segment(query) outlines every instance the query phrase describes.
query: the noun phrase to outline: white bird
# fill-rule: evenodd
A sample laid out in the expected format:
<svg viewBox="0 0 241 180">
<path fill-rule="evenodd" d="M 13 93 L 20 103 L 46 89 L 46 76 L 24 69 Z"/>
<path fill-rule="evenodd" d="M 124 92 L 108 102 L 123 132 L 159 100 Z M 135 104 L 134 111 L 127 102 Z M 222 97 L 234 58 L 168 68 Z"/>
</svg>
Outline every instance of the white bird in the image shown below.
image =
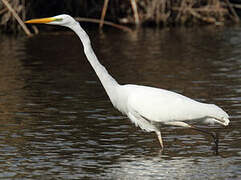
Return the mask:
<svg viewBox="0 0 241 180">
<path fill-rule="evenodd" d="M 91 43 L 89 37 L 76 20 L 68 15 L 60 15 L 48 18 L 34 19 L 24 22 L 27 23 L 44 23 L 52 25 L 58 25 L 67 27 L 73 30 L 78 36 L 82 42 L 87 59 L 95 71 L 110 99 L 114 107 L 127 116 L 135 125 L 148 132 L 154 132 L 156 133 L 160 143 L 161 149 L 164 148 L 161 133 L 159 126 L 161 124 L 171 125 L 191 128 L 208 133 L 213 136 L 216 141 L 218 141 L 214 135 L 208 132 L 199 129 L 189 124 L 189 122 L 216 123 L 226 126 L 230 123 L 228 114 L 219 107 L 213 104 L 201 103 L 177 93 L 162 89 L 152 87 L 128 84 L 126 85 L 120 85 L 108 72 L 103 65 L 100 64 L 91 46 Z"/>
</svg>

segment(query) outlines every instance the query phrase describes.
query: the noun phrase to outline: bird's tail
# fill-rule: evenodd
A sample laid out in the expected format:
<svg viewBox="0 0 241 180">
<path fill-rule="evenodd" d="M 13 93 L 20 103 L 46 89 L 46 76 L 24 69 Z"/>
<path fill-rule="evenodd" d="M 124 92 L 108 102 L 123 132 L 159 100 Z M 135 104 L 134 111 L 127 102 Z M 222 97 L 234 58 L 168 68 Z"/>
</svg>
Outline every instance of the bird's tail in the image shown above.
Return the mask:
<svg viewBox="0 0 241 180">
<path fill-rule="evenodd" d="M 228 118 L 228 117 L 217 118 L 215 117 L 208 117 L 207 119 L 206 117 L 205 123 L 213 124 L 216 123 L 220 124 L 224 126 L 228 126 L 230 121 Z"/>
<path fill-rule="evenodd" d="M 216 120 L 220 122 L 219 123 L 225 126 L 228 126 L 230 121 L 228 118 L 229 117 L 223 117 L 223 118 Z"/>
<path fill-rule="evenodd" d="M 210 112 L 205 121 L 208 123 L 216 123 L 220 124 L 224 126 L 228 126 L 230 122 L 229 117 L 229 116 L 224 110 L 217 106 L 212 104 L 210 104 L 209 111 Z"/>
</svg>

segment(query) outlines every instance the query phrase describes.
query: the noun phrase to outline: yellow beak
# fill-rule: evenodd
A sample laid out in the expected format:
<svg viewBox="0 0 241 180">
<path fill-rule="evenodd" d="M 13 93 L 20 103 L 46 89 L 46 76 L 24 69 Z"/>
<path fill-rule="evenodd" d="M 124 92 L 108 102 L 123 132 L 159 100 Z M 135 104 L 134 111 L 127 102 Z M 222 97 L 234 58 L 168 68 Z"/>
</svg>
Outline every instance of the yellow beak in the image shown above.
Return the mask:
<svg viewBox="0 0 241 180">
<path fill-rule="evenodd" d="M 47 18 L 33 19 L 30 20 L 24 22 L 26 23 L 29 24 L 39 24 L 40 22 L 40 24 L 44 23 L 48 23 L 58 20 L 56 18 L 50 17 L 51 18 Z"/>
</svg>

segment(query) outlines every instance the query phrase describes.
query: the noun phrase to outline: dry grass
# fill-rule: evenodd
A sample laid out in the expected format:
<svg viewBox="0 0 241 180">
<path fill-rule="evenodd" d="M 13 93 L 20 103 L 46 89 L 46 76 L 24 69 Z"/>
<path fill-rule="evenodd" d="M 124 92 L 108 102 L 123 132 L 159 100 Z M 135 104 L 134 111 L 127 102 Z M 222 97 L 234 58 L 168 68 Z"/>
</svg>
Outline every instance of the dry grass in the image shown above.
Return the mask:
<svg viewBox="0 0 241 180">
<path fill-rule="evenodd" d="M 21 30 L 21 26 L 11 10 L 8 9 L 4 2 L 5 1 L 0 1 L 1 3 L 0 8 L 0 26 L 4 28 L 6 30 L 10 30 L 15 33 Z M 8 3 L 9 3 L 13 11 L 19 16 L 21 20 L 25 20 L 26 16 L 26 4 L 25 0 L 4 0 Z"/>
<path fill-rule="evenodd" d="M 203 23 L 224 24 L 227 20 L 231 20 L 236 22 L 240 21 L 236 13 L 233 8 L 233 5 L 227 0 L 222 1 L 220 0 L 144 0 L 142 1 L 137 1 L 139 9 L 140 9 L 139 14 L 142 22 L 152 21 L 158 24 L 162 23 L 163 24 L 184 24 Z"/>
<path fill-rule="evenodd" d="M 241 8 L 241 6 L 236 4 L 232 4 L 227 0 L 110 0 L 102 0 L 104 1 L 95 0 L 89 1 L 79 0 L 79 4 L 88 8 L 88 10 L 84 12 L 95 12 L 96 16 L 101 17 L 101 23 L 100 27 L 102 27 L 105 16 L 105 14 L 122 23 L 141 24 L 151 22 L 157 25 L 174 25 L 179 24 L 181 25 L 203 23 L 221 25 L 228 21 L 232 21 L 236 23 L 240 21 L 234 9 L 234 8 Z M 18 32 L 22 27 L 13 14 L 4 4 L 3 1 L 7 1 L 18 15 L 20 19 L 25 20 L 26 14 L 30 14 L 27 7 L 30 7 L 30 1 L 22 0 L 0 0 L 0 27 L 3 27 L 5 30 L 13 32 Z M 76 5 L 70 6 L 75 1 L 65 0 L 65 6 L 69 12 L 76 12 Z M 31 6 L 42 2 L 37 0 L 32 2 Z M 32 11 L 39 9 L 28 9 Z M 78 8 L 83 9 L 83 6 Z M 101 9 L 102 11 L 102 17 L 101 14 Z"/>
</svg>

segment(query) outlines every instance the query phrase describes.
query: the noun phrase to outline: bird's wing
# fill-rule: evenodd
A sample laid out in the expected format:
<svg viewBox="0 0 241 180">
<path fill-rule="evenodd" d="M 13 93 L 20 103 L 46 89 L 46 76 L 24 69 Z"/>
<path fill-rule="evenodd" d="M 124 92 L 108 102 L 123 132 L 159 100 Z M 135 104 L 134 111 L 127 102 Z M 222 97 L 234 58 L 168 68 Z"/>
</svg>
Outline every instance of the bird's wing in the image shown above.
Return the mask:
<svg viewBox="0 0 241 180">
<path fill-rule="evenodd" d="M 211 106 L 208 104 L 201 103 L 181 95 L 173 92 L 161 89 L 154 88 L 142 86 L 133 86 L 132 92 L 128 98 L 128 108 L 130 112 L 138 113 L 143 117 L 151 121 L 157 122 L 161 122 L 182 121 L 194 119 L 201 119 L 208 115 L 208 110 L 207 106 Z"/>
</svg>

